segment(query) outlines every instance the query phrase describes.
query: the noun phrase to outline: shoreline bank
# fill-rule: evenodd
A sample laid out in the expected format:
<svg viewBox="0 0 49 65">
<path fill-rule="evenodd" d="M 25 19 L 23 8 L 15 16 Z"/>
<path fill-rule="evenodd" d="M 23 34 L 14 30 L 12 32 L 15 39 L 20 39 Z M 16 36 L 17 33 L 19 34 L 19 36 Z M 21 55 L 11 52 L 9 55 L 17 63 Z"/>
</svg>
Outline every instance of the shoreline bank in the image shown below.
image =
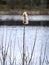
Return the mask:
<svg viewBox="0 0 49 65">
<path fill-rule="evenodd" d="M 25 11 L 29 14 L 27 15 L 49 15 L 49 10 L 4 10 L 0 10 L 0 15 L 23 15 L 21 14 Z"/>
</svg>

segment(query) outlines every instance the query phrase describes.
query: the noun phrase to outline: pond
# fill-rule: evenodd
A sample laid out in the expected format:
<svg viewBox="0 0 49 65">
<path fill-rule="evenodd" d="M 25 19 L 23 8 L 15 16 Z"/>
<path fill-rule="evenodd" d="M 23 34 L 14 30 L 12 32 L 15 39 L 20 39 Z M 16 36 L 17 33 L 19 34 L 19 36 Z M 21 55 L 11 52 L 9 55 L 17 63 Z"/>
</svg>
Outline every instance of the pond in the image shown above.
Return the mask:
<svg viewBox="0 0 49 65">
<path fill-rule="evenodd" d="M 33 45 L 34 47 L 34 40 L 35 42 L 35 46 L 33 53 L 32 59 L 30 64 L 32 65 L 33 64 L 40 65 L 39 62 L 40 64 L 40 59 L 42 64 L 44 58 L 44 64 L 43 62 L 44 65 L 48 64 L 47 60 L 49 60 L 49 27 L 45 26 L 25 26 L 25 52 L 27 59 L 27 63 L 28 63 L 31 56 Z M 23 49 L 23 38 L 24 26 L 0 26 L 0 47 L 2 47 L 2 42 L 3 44 L 3 50 L 6 50 L 8 46 L 9 43 L 9 46 L 7 58 L 8 60 L 5 61 L 9 64 L 10 59 L 9 61 L 10 52 L 10 48 L 11 50 L 11 61 L 13 61 L 13 54 L 15 59 L 16 57 L 15 61 L 16 59 L 16 64 L 20 65 L 22 61 Z M 36 38 L 36 42 L 35 40 L 35 36 Z M 0 55 L 1 57 L 1 53 L 0 51 Z M 24 64 L 26 65 L 26 63 Z M 38 36 L 36 36 L 36 35 L 37 35 Z"/>
<path fill-rule="evenodd" d="M 22 21 L 23 20 L 23 16 L 21 15 L 0 15 L 0 20 L 3 21 L 8 21 L 6 20 L 11 21 L 9 20 L 19 21 L 17 20 Z M 30 21 L 49 21 L 49 15 L 28 15 L 29 22 Z"/>
</svg>

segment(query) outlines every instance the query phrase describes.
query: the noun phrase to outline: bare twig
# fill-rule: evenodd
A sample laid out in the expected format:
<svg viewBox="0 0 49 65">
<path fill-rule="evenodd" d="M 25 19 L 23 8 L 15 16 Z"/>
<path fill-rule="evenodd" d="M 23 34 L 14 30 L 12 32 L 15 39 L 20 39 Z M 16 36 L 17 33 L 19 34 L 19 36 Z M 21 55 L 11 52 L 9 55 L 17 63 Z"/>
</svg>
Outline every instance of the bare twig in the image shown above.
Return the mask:
<svg viewBox="0 0 49 65">
<path fill-rule="evenodd" d="M 44 55 L 42 63 L 42 65 L 44 64 L 46 52 L 47 42 L 46 40 L 44 51 Z"/>
<path fill-rule="evenodd" d="M 47 65 L 49 64 L 49 61 L 47 55 L 46 56 L 46 61 L 45 61 Z"/>
<path fill-rule="evenodd" d="M 42 65 L 42 60 L 41 62 L 42 58 L 42 51 L 43 45 L 41 45 L 41 50 L 40 48 L 41 53 L 40 51 L 39 61 L 39 65 Z"/>
<path fill-rule="evenodd" d="M 35 38 L 33 48 L 32 49 L 31 56 L 29 60 L 28 65 L 30 65 L 30 63 L 32 59 L 33 54 L 36 42 L 37 36 L 37 29 L 36 31 Z"/>
<path fill-rule="evenodd" d="M 23 37 L 23 56 L 22 61 L 22 65 L 24 65 L 25 55 L 25 24 L 24 26 Z"/>
</svg>

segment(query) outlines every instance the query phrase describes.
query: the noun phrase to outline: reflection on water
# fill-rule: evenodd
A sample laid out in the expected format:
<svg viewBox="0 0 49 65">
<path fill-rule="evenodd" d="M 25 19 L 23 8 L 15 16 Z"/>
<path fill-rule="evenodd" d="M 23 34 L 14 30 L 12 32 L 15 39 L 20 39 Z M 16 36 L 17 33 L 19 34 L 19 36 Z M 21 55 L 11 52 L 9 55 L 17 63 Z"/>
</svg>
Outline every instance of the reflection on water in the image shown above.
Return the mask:
<svg viewBox="0 0 49 65">
<path fill-rule="evenodd" d="M 19 21 L 17 20 L 22 21 L 23 20 L 23 16 L 21 15 L 0 15 L 0 20 L 3 21 L 8 21 L 10 20 Z M 28 15 L 29 22 L 30 21 L 46 21 L 44 20 L 49 21 L 49 15 Z"/>
<path fill-rule="evenodd" d="M 46 45 L 46 51 L 45 51 L 46 56 L 48 56 L 49 59 L 49 27 L 47 27 L 45 26 L 44 28 L 43 26 L 27 26 L 25 27 L 25 51 L 26 51 L 26 57 L 28 54 L 29 53 L 29 57 L 28 57 L 28 60 L 30 57 L 31 55 L 32 48 L 34 43 L 35 35 L 36 34 L 36 30 L 37 30 L 37 38 L 36 38 L 36 45 L 35 46 L 33 57 L 34 57 L 34 64 L 36 62 L 37 59 L 37 64 L 39 64 L 39 57 L 40 57 L 40 53 L 41 53 L 41 46 L 42 46 L 42 60 L 44 55 L 45 44 L 48 44 Z M 13 51 L 14 49 L 13 48 L 14 48 L 14 44 L 15 44 L 15 51 L 14 51 L 14 55 L 16 58 L 17 59 L 17 64 L 21 63 L 21 60 L 20 60 L 21 59 L 22 51 L 23 50 L 22 45 L 23 45 L 23 29 L 24 29 L 24 27 L 23 26 L 0 26 L 0 47 L 2 45 L 2 39 L 3 39 L 3 44 L 5 48 L 5 43 L 6 43 L 6 49 L 8 45 L 8 43 L 11 43 L 11 49 L 12 49 L 12 52 L 11 53 L 13 53 Z M 8 51 L 8 55 L 10 54 L 10 50 Z M 13 54 L 10 55 L 12 56 L 13 59 Z M 8 59 L 9 59 L 9 56 Z M 9 48 L 10 49 L 10 48 Z M 1 55 L 0 55 L 1 56 Z M 20 60 L 20 61 L 19 60 Z"/>
</svg>

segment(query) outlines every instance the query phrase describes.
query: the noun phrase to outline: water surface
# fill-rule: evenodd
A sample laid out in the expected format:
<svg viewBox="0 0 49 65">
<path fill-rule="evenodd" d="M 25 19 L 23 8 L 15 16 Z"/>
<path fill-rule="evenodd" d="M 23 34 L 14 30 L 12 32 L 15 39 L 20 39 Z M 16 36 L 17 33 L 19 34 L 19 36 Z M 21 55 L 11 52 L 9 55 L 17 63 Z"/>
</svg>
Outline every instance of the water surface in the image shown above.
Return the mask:
<svg viewBox="0 0 49 65">
<path fill-rule="evenodd" d="M 29 55 L 28 60 L 30 58 L 32 49 L 33 47 L 34 42 L 36 33 L 37 35 L 36 39 L 36 43 L 33 55 L 34 59 L 34 62 L 35 64 L 37 59 L 37 65 L 39 64 L 39 59 L 41 51 L 41 45 L 42 47 L 42 59 L 44 56 L 44 51 L 45 49 L 45 53 L 48 58 L 49 58 L 49 27 L 45 26 L 46 27 L 42 26 L 26 26 L 25 29 L 25 50 L 26 56 L 27 56 L 29 52 Z M 11 51 L 12 54 L 11 55 L 13 60 L 13 52 L 14 52 L 14 56 L 16 57 L 17 63 L 17 64 L 21 63 L 21 58 L 23 47 L 22 48 L 23 44 L 23 31 L 24 33 L 23 29 L 24 31 L 24 26 L 0 26 L 0 47 L 2 44 L 2 40 L 3 42 L 4 50 L 5 48 L 5 43 L 6 45 L 6 49 L 9 43 L 10 44 L 11 44 L 12 53 Z M 10 48 L 9 46 L 8 57 L 10 54 Z M 46 51 L 45 48 L 45 43 L 46 45 Z M 9 59 L 9 57 L 6 58 Z M 15 47 L 14 45 L 15 43 Z M 14 49 L 15 51 L 13 51 Z M 37 30 L 37 33 L 36 32 Z M 0 54 L 0 56 L 1 56 L 1 55 Z M 32 59 L 33 59 L 33 58 L 32 57 Z"/>
</svg>

